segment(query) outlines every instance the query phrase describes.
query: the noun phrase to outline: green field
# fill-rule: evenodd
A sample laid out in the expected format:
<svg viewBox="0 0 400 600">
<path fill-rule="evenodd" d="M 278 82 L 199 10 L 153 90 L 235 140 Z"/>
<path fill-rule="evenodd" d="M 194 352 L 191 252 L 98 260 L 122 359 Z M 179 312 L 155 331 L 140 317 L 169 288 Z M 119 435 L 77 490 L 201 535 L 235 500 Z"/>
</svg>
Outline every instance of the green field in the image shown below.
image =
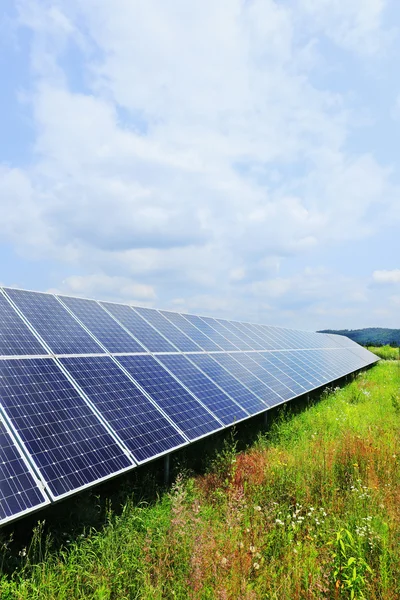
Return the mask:
<svg viewBox="0 0 400 600">
<path fill-rule="evenodd" d="M 387 360 L 400 360 L 400 349 L 396 347 L 392 347 L 388 345 L 378 347 L 372 346 L 368 346 L 368 350 L 374 353 L 381 358 Z"/>
<path fill-rule="evenodd" d="M 228 600 L 341 598 L 400 599 L 400 374 L 398 363 L 384 360 L 344 387 L 325 391 L 320 401 L 293 415 L 283 411 L 246 451 L 237 453 L 232 439 L 210 462 L 208 472 L 200 476 L 179 476 L 170 490 L 148 504 L 127 501 L 122 511 L 107 512 L 103 526 L 88 530 L 60 544 L 57 533 L 51 530 L 41 535 L 42 525 L 25 549 L 18 540 L 0 539 L 0 563 L 7 574 L 0 580 L 1 600 L 22 599 L 74 600 L 181 599 Z"/>
</svg>

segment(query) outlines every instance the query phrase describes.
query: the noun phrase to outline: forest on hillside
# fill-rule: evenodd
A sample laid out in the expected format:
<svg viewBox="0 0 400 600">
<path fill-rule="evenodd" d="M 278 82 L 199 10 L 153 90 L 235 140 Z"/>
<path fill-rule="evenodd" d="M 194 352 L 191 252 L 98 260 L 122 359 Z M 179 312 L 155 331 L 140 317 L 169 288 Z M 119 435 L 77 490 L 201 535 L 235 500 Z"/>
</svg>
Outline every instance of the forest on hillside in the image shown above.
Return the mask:
<svg viewBox="0 0 400 600">
<path fill-rule="evenodd" d="M 365 346 L 378 346 L 389 345 L 399 347 L 400 345 L 400 329 L 380 328 L 366 328 L 362 329 L 349 330 L 347 329 L 341 330 L 330 330 L 332 329 L 321 330 L 320 333 L 328 333 L 342 335 L 346 336 L 358 343 Z"/>
</svg>

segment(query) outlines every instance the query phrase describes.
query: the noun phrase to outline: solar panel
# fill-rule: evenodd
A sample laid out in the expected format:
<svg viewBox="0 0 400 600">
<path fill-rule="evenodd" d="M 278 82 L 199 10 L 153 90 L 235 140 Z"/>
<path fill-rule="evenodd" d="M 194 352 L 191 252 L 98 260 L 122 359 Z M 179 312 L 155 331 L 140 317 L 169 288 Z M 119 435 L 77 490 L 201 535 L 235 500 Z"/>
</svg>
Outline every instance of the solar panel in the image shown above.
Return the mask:
<svg viewBox="0 0 400 600">
<path fill-rule="evenodd" d="M 115 473 L 131 468 L 133 464 L 59 368 L 52 358 L 33 358 L 17 360 L 7 359 L 0 361 L 0 402 L 11 423 L 47 485 L 53 497 L 59 497 L 99 481 Z"/>
<path fill-rule="evenodd" d="M 91 300 L 61 296 L 61 299 L 75 315 L 95 336 L 110 353 L 129 352 L 135 353 L 145 351 L 144 347 L 138 342 L 112 317 L 95 301 Z"/>
<path fill-rule="evenodd" d="M 169 320 L 184 333 L 197 343 L 196 344 L 205 351 L 220 351 L 223 349 L 211 340 L 208 336 L 204 334 L 180 314 L 167 311 L 160 311 L 161 314 Z"/>
<path fill-rule="evenodd" d="M 125 328 L 129 330 L 131 334 L 135 336 L 144 347 L 151 352 L 175 352 L 176 348 L 166 339 L 154 329 L 151 325 L 129 306 L 104 302 L 100 304 L 107 309 Z"/>
<path fill-rule="evenodd" d="M 234 322 L 230 322 L 225 320 L 217 319 L 218 322 L 226 328 L 230 329 L 233 333 L 249 347 L 254 350 L 265 350 L 264 346 L 261 341 L 255 334 L 251 334 L 240 327 L 238 323 Z M 244 348 L 242 347 L 239 349 L 244 350 Z"/>
<path fill-rule="evenodd" d="M 231 342 L 236 349 L 243 350 L 251 350 L 254 348 L 250 345 L 246 344 L 243 338 L 239 338 L 237 334 L 233 333 L 230 328 L 228 328 L 216 319 L 208 317 L 201 317 L 202 320 L 216 331 L 222 336 Z"/>
<path fill-rule="evenodd" d="M 166 318 L 159 312 L 155 310 L 140 307 L 135 309 L 136 311 L 164 336 L 173 343 L 175 347 L 184 352 L 198 351 L 202 349 L 191 339 L 184 333 L 176 327 Z"/>
<path fill-rule="evenodd" d="M 21 455 L 5 424 L 0 418 L 0 522 L 4 524 L 9 521 L 46 505 L 49 501 L 40 489 L 36 478 L 32 473 L 28 465 Z"/>
<path fill-rule="evenodd" d="M 338 336 L 190 315 L 104 302 L 10 289 L 0 289 L 0 525 L 34 510 L 154 459 L 293 398 L 307 393 L 377 361 L 377 357 L 348 339 Z"/>
<path fill-rule="evenodd" d="M 39 355 L 48 353 L 29 329 L 22 319 L 4 296 L 0 293 L 0 355 L 4 356 L 21 355 Z"/>
<path fill-rule="evenodd" d="M 249 413 L 245 412 L 241 407 L 210 379 L 183 355 L 175 354 L 160 356 L 159 360 L 198 398 L 227 426 L 248 417 Z"/>
<path fill-rule="evenodd" d="M 226 369 L 255 394 L 269 407 L 281 402 L 282 398 L 272 389 L 237 361 L 235 359 L 236 354 L 232 355 L 223 353 L 213 355 L 213 358 L 222 366 Z"/>
<path fill-rule="evenodd" d="M 198 367 L 231 397 L 245 410 L 250 414 L 253 415 L 266 410 L 266 406 L 264 402 L 248 388 L 245 386 L 235 377 L 225 369 L 209 355 L 205 354 L 191 354 L 186 357 Z"/>
<path fill-rule="evenodd" d="M 106 420 L 133 454 L 136 461 L 142 462 L 188 443 L 185 439 L 138 388 L 110 357 L 96 357 L 76 357 L 64 358 L 60 361 Z"/>
<path fill-rule="evenodd" d="M 68 312 L 55 297 L 49 294 L 28 292 L 23 290 L 5 289 L 7 294 L 21 311 L 54 354 L 104 353 L 104 351 L 76 320 Z"/>
<path fill-rule="evenodd" d="M 151 356 L 139 355 L 118 357 L 118 361 L 127 371 L 153 399 L 161 408 L 178 426 L 190 440 L 192 440 L 220 429 L 222 424 L 209 412 L 175 379 Z"/>
<path fill-rule="evenodd" d="M 279 353 L 267 352 L 263 352 L 261 353 L 252 353 L 251 358 L 257 362 L 280 381 L 280 382 L 293 391 L 294 395 L 301 395 L 305 392 L 306 388 L 301 385 L 291 376 L 282 369 L 282 364 L 277 364 L 274 357 Z"/>
<path fill-rule="evenodd" d="M 233 344 L 226 338 L 220 334 L 203 320 L 198 316 L 183 314 L 184 318 L 188 320 L 193 325 L 199 329 L 203 334 L 207 336 L 219 346 L 224 350 L 238 350 L 238 347 Z"/>
<path fill-rule="evenodd" d="M 236 353 L 234 356 L 235 360 L 239 362 L 243 366 L 247 368 L 250 372 L 256 376 L 279 396 L 280 399 L 286 400 L 293 397 L 295 394 L 288 386 L 283 383 L 255 360 L 253 359 L 254 353 Z"/>
</svg>

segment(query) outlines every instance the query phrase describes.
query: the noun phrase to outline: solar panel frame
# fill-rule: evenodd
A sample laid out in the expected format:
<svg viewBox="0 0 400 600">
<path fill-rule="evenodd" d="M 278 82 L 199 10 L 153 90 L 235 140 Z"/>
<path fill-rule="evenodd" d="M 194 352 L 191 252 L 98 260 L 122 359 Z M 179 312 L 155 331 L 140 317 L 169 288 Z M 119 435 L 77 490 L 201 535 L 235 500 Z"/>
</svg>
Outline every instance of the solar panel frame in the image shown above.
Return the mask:
<svg viewBox="0 0 400 600">
<path fill-rule="evenodd" d="M 123 325 L 118 322 L 109 312 L 105 310 L 101 304 L 95 300 L 91 300 L 84 298 L 77 298 L 57 295 L 56 297 L 65 307 L 82 325 L 96 340 L 108 354 L 123 353 L 142 353 L 147 351 Z M 103 324 L 99 320 L 104 319 L 103 327 L 107 329 L 110 333 L 109 335 L 114 337 L 109 341 L 105 340 L 101 329 Z M 121 341 L 127 340 L 131 347 L 121 346 L 119 341 L 116 340 L 120 335 Z M 90 303 L 90 309 L 98 309 L 97 315 L 90 315 L 89 307 L 87 303 Z M 98 327 L 93 321 L 94 320 L 99 321 Z M 83 310 L 87 314 L 82 314 Z M 92 318 L 92 323 L 88 321 Z M 76 305 L 81 304 L 81 307 Z M 111 330 L 114 326 L 114 331 Z"/>
<path fill-rule="evenodd" d="M 37 367 L 38 371 L 37 376 L 41 375 L 39 367 L 45 363 L 49 370 L 44 375 L 50 374 L 59 377 L 59 381 L 66 387 L 55 390 L 50 389 L 47 393 L 57 394 L 65 389 L 71 396 L 60 395 L 57 401 L 62 405 L 64 401 L 72 400 L 75 404 L 76 412 L 82 411 L 82 413 L 70 419 L 81 418 L 91 427 L 97 427 L 103 438 L 108 439 L 110 448 L 119 448 L 120 454 L 111 459 L 125 465 L 110 471 L 106 475 L 97 477 L 86 483 L 73 487 L 66 491 L 59 492 L 55 491 L 57 479 L 49 479 L 48 475 L 50 467 L 40 463 L 40 458 L 44 458 L 46 452 L 54 453 L 61 448 L 66 448 L 66 444 L 51 447 L 47 450 L 40 450 L 41 443 L 35 451 L 33 447 L 38 445 L 38 440 L 55 436 L 71 436 L 81 428 L 72 429 L 44 435 L 44 429 L 42 435 L 30 438 L 28 434 L 38 427 L 47 427 L 46 421 L 35 424 L 34 420 L 40 415 L 37 408 L 29 414 L 22 414 L 18 408 L 25 410 L 33 405 L 31 403 L 24 406 L 21 404 L 9 403 L 10 396 L 5 397 L 2 391 L 4 386 L 0 386 L 0 401 L 3 412 L 24 455 L 27 456 L 46 487 L 46 491 L 53 502 L 58 501 L 132 469 L 136 464 L 130 453 L 107 425 L 80 390 L 73 380 L 56 358 L 52 357 L 39 358 L 35 357 L 26 359 L 4 359 L 0 361 L 0 369 L 13 363 L 15 368 L 20 367 Z M 49 424 L 53 425 L 60 424 L 56 426 L 56 430 L 66 426 L 66 420 L 59 420 Z M 64 460 L 78 460 L 78 455 L 73 456 L 69 459 L 64 451 Z M 23 378 L 19 377 L 22 386 L 28 386 L 28 381 L 23 382 Z M 100 438 L 93 436 L 89 441 L 96 441 Z M 79 439 L 74 443 L 71 438 L 70 446 L 79 443 Z M 12 397 L 19 398 L 14 393 Z M 44 400 L 45 404 L 51 400 Z M 26 380 L 27 375 L 23 373 Z M 1 375 L 0 380 L 5 377 Z"/>
<path fill-rule="evenodd" d="M 217 319 L 210 317 L 199 317 L 211 327 L 218 333 L 224 337 L 235 346 L 238 350 L 242 351 L 251 350 L 255 348 L 247 344 L 233 332 L 229 328 L 224 325 Z"/>
<path fill-rule="evenodd" d="M 204 321 L 200 316 L 181 313 L 183 317 L 191 323 L 204 334 L 208 336 L 209 338 L 220 346 L 223 351 L 229 351 L 240 350 L 226 338 L 219 333 Z"/>
<path fill-rule="evenodd" d="M 247 386 L 240 381 L 239 381 L 237 377 L 222 366 L 214 358 L 215 354 L 208 353 L 202 354 L 198 353 L 186 354 L 188 359 L 221 388 L 225 388 L 217 382 L 220 381 L 219 376 L 216 375 L 215 369 L 220 372 L 225 379 L 233 381 L 235 389 L 243 393 L 247 394 L 250 400 L 246 400 L 246 404 L 233 395 L 233 389 L 231 384 L 229 388 L 231 390 L 226 392 L 245 410 L 252 416 L 263 413 L 268 409 L 265 403 Z M 214 374 L 210 374 L 210 368 L 214 370 Z M 208 365 L 204 364 L 208 361 Z"/>
<path fill-rule="evenodd" d="M 143 307 L 135 307 L 135 311 L 171 343 L 181 352 L 195 352 L 202 351 L 202 348 L 195 343 L 192 338 L 191 338 L 174 325 L 170 320 L 163 316 L 160 311 Z"/>
<path fill-rule="evenodd" d="M 157 357 L 164 367 L 173 375 L 191 392 L 216 415 L 225 427 L 249 418 L 251 415 L 243 408 L 228 394 L 209 377 L 196 366 L 183 354 L 166 354 Z M 221 409 L 217 409 L 214 402 L 214 409 L 208 405 L 205 399 L 199 395 L 201 385 L 208 386 L 208 390 L 216 388 L 219 393 L 224 395 L 220 399 L 220 403 Z M 231 404 L 230 411 L 231 415 L 234 405 L 242 414 L 239 418 L 229 419 L 226 409 L 228 408 L 227 404 Z M 183 370 L 192 371 L 192 376 L 193 384 L 187 383 L 187 378 L 183 379 Z M 195 378 L 199 378 L 203 383 L 194 384 Z M 223 407 L 223 402 L 225 405 L 225 410 Z"/>
<path fill-rule="evenodd" d="M 198 328 L 185 318 L 182 314 L 169 311 L 160 310 L 161 314 L 173 323 L 176 327 L 182 331 L 197 343 L 200 348 L 207 352 L 218 351 L 224 350 L 208 336 L 200 331 Z"/>
<path fill-rule="evenodd" d="M 4 504 L 7 499 L 5 496 L 4 487 L 1 483 L 3 479 L 2 473 L 6 471 L 7 466 L 1 467 L 0 472 L 0 526 L 3 526 L 12 521 L 17 520 L 27 515 L 35 512 L 49 505 L 51 501 L 45 490 L 43 483 L 30 463 L 28 459 L 21 450 L 21 448 L 12 428 L 9 424 L 6 416 L 0 403 L 0 460 L 7 457 L 2 455 L 7 453 L 7 449 L 11 451 L 7 458 L 9 462 L 14 461 L 19 461 L 20 471 L 26 471 L 19 474 L 24 475 L 30 484 L 30 488 L 24 490 L 27 495 L 31 489 L 37 496 L 37 502 L 31 501 L 28 507 L 28 502 L 25 502 L 26 507 L 16 511 L 9 510 L 7 515 L 7 510 L 3 508 Z M 0 465 L 7 465 L 6 461 L 3 460 Z M 5 480 L 9 481 L 11 477 L 6 477 Z M 19 492 L 21 496 L 25 492 Z M 25 486 L 21 485 L 21 489 Z"/>
<path fill-rule="evenodd" d="M 160 333 L 139 314 L 134 309 L 132 306 L 121 304 L 101 301 L 100 303 L 103 308 L 131 333 L 132 336 L 143 345 L 146 350 L 151 353 L 174 352 L 179 350 L 166 338 Z"/>
<path fill-rule="evenodd" d="M 239 380 L 243 384 L 250 389 L 253 393 L 259 397 L 261 401 L 265 404 L 267 409 L 274 405 L 278 399 L 282 401 L 282 397 L 271 388 L 258 377 L 238 361 L 234 359 L 235 353 L 222 353 L 220 354 L 216 354 L 212 357 L 222 366 Z M 263 395 L 267 393 L 271 395 L 271 400 L 268 399 Z M 271 405 L 272 397 L 276 400 Z M 237 353 L 239 357 L 241 353 Z"/>
<path fill-rule="evenodd" d="M 156 405 L 146 392 L 142 391 L 132 378 L 112 356 L 69 356 L 59 360 L 82 391 L 88 398 L 132 455 L 137 464 L 144 464 L 187 445 L 188 441 L 184 435 L 162 410 Z M 160 451 L 150 453 L 145 451 L 150 445 L 155 446 L 157 442 L 148 439 L 154 435 L 153 424 L 157 418 L 158 431 L 170 432 L 169 438 L 174 434 L 176 443 L 167 445 L 167 436 L 158 442 L 164 446 Z M 101 371 L 104 377 L 91 378 L 90 373 Z M 140 438 L 150 442 L 139 446 L 135 441 Z M 85 385 L 86 381 L 93 380 L 95 384 Z M 146 419 L 139 419 L 138 408 L 141 416 L 146 415 Z M 128 405 L 128 398 L 132 398 L 132 402 Z M 139 431 L 146 426 L 146 431 Z M 125 427 L 118 426 L 124 422 Z M 108 401 L 103 400 L 107 395 Z M 111 419 L 113 412 L 115 416 Z"/>
<path fill-rule="evenodd" d="M 3 357 L 30 356 L 44 356 L 49 354 L 49 352 L 37 336 L 36 333 L 26 321 L 24 317 L 10 301 L 0 287 L 0 347 L 4 350 L 9 349 L 9 352 L 0 352 Z M 14 339 L 14 351 L 12 351 L 12 342 Z M 6 338 L 5 342 L 1 344 L 1 339 Z M 15 329 L 17 330 L 18 337 L 16 340 Z M 9 333 L 12 327 L 13 334 Z"/>
<path fill-rule="evenodd" d="M 94 337 L 58 299 L 54 294 L 38 292 L 26 292 L 28 291 L 12 288 L 3 288 L 3 292 L 9 300 L 12 305 L 16 307 L 25 320 L 35 332 L 37 337 L 52 355 L 65 354 L 104 354 L 106 351 L 97 341 Z M 59 333 L 68 333 L 69 340 L 68 344 L 79 344 L 71 334 L 72 329 L 76 334 L 78 339 L 82 338 L 84 351 L 79 352 L 79 346 L 74 348 L 67 345 L 64 347 L 57 346 L 57 339 Z M 50 324 L 56 325 L 59 328 L 56 317 L 57 313 L 61 318 L 67 318 L 67 327 L 63 322 L 63 327 L 56 336 L 54 332 L 48 329 Z M 44 315 L 38 316 L 36 303 L 38 299 L 49 303 L 48 307 L 50 312 Z M 34 299 L 34 303 L 30 307 L 26 306 L 30 299 L 26 294 L 32 294 L 31 299 Z"/>
<path fill-rule="evenodd" d="M 131 376 L 135 382 L 151 396 L 154 402 L 168 415 L 191 442 L 198 440 L 224 428 L 223 423 L 195 396 L 183 385 L 183 383 L 170 373 L 156 357 L 151 355 L 142 356 L 127 355 L 125 356 L 118 356 L 116 360 L 122 365 Z M 174 412 L 170 406 L 166 406 L 165 402 L 166 398 L 157 397 L 158 392 L 155 388 L 156 384 L 151 384 L 146 378 L 150 370 L 154 369 L 155 364 L 162 371 L 166 380 L 170 378 L 169 383 L 178 393 L 182 395 L 182 390 L 191 398 L 190 402 L 186 400 L 189 418 L 185 420 L 180 417 L 180 413 Z M 203 422 L 205 428 L 207 424 L 204 420 L 204 411 L 209 416 L 208 423 L 214 423 L 218 425 L 207 431 L 191 434 L 191 431 L 195 432 L 200 430 L 200 426 L 194 427 L 184 427 L 187 423 L 192 422 L 196 412 L 198 413 L 197 418 L 202 414 Z M 137 369 L 143 369 L 140 374 Z M 149 364 L 144 365 L 145 361 Z M 193 415 L 189 414 L 194 411 Z M 146 377 L 142 374 L 145 373 Z"/>
</svg>

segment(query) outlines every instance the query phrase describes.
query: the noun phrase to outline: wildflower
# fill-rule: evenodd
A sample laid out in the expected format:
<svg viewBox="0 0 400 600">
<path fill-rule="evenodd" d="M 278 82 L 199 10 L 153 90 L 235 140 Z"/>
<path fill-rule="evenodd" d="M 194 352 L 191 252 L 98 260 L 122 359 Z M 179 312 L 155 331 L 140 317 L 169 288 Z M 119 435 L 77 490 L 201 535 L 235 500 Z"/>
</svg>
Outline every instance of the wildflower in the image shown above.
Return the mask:
<svg viewBox="0 0 400 600">
<path fill-rule="evenodd" d="M 19 556 L 24 557 L 25 557 L 27 553 L 26 552 L 26 548 L 24 548 L 20 551 L 19 552 Z"/>
<path fill-rule="evenodd" d="M 225 557 L 224 556 L 221 560 L 221 564 L 224 566 L 226 566 L 228 562 L 227 558 Z"/>
<path fill-rule="evenodd" d="M 260 506 L 256 506 L 255 505 L 254 510 L 260 512 L 261 511 L 261 507 Z"/>
<path fill-rule="evenodd" d="M 254 569 L 257 570 L 260 568 L 259 562 L 258 564 L 256 561 L 253 565 Z"/>
<path fill-rule="evenodd" d="M 254 554 L 256 550 L 255 546 L 251 545 L 249 548 L 250 552 Z"/>
<path fill-rule="evenodd" d="M 282 520 L 278 519 L 277 520 L 276 518 L 275 523 L 281 526 L 285 525 L 284 524 L 284 522 Z"/>
</svg>

